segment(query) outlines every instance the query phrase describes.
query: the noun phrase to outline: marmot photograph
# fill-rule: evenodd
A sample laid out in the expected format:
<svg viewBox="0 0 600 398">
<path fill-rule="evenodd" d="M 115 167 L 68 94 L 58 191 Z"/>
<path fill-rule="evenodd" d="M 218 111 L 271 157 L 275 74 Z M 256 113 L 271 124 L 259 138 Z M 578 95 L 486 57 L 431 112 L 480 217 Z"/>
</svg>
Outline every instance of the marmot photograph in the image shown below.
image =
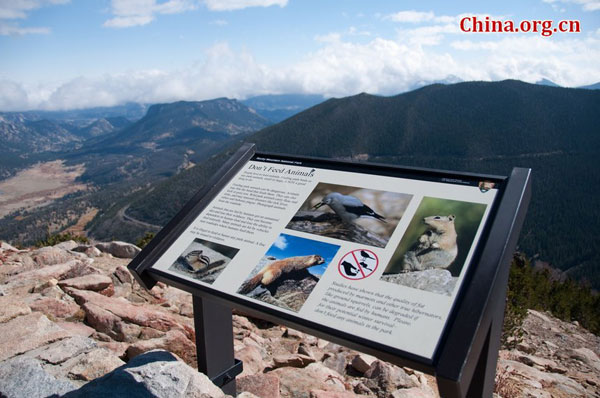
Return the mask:
<svg viewBox="0 0 600 398">
<path fill-rule="evenodd" d="M 486 205 L 482 204 L 428 197 L 424 197 L 410 223 L 381 279 L 390 282 L 442 294 L 451 295 L 464 265 L 485 211 Z"/>
<path fill-rule="evenodd" d="M 289 229 L 372 246 L 384 248 L 389 240 L 405 211 L 412 197 L 408 194 L 383 191 L 356 187 L 319 183 L 311 193 L 287 225 Z"/>
<path fill-rule="evenodd" d="M 339 246 L 285 234 L 280 234 L 277 239 L 265 254 L 247 278 L 238 289 L 238 293 L 291 311 L 298 312 L 313 290 L 339 249 Z"/>
<path fill-rule="evenodd" d="M 176 273 L 196 279 L 206 283 L 212 284 L 235 256 L 239 250 L 231 247 L 201 239 L 196 238 L 181 254 L 174 263 L 170 266 L 169 270 L 175 271 Z"/>
</svg>

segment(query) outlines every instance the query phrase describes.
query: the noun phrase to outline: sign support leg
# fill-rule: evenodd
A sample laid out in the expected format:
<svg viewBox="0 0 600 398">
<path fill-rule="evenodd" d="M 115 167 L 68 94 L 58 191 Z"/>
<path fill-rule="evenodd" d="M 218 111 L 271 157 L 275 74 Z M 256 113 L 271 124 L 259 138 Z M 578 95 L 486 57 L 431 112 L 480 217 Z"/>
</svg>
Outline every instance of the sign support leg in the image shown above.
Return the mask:
<svg viewBox="0 0 600 398">
<path fill-rule="evenodd" d="M 197 296 L 193 294 L 193 304 L 198 370 L 206 375 L 227 394 L 236 396 L 236 387 L 235 378 L 242 370 L 242 362 L 234 359 L 232 311 L 230 307 L 224 306 Z"/>
<path fill-rule="evenodd" d="M 501 340 L 501 335 L 503 322 L 503 316 L 492 320 L 489 330 L 477 363 L 470 386 L 467 393 L 467 397 L 487 397 L 492 398 L 494 389 L 496 370 Z"/>
</svg>

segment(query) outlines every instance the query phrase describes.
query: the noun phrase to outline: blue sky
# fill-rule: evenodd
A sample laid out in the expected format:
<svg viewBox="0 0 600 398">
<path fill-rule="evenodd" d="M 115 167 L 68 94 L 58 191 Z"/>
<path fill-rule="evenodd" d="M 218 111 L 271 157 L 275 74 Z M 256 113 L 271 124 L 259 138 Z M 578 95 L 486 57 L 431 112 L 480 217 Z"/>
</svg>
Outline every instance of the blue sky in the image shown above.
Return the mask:
<svg viewBox="0 0 600 398">
<path fill-rule="evenodd" d="M 208 99 L 223 96 L 238 98 L 271 93 L 314 93 L 339 97 L 364 92 L 386 95 L 397 94 L 429 82 L 444 80 L 499 80 L 511 78 L 532 82 L 545 78 L 570 87 L 600 82 L 600 0 L 539 0 L 495 2 L 457 1 L 259 0 L 0 0 L 0 110 L 63 109 L 114 105 L 130 101 L 149 103 Z M 582 33 L 558 34 L 546 38 L 536 33 L 502 34 L 463 33 L 458 28 L 461 17 L 474 15 L 518 22 L 525 19 L 554 20 L 580 20 Z"/>
<path fill-rule="evenodd" d="M 319 276 L 323 274 L 341 246 L 335 245 L 285 234 L 280 234 L 277 239 L 267 252 L 265 256 L 272 256 L 278 259 L 282 259 L 290 257 L 313 255 L 313 254 L 320 255 L 326 261 L 322 264 L 307 269 L 313 274 Z"/>
</svg>

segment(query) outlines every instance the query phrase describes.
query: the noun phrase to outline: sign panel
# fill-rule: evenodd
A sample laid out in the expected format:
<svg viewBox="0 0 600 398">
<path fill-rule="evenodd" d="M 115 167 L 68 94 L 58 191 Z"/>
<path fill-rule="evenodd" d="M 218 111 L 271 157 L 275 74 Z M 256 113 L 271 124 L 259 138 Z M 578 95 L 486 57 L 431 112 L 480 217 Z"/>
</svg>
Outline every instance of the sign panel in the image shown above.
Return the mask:
<svg viewBox="0 0 600 398">
<path fill-rule="evenodd" d="M 451 178 L 447 174 L 342 163 L 257 154 L 249 160 L 157 258 L 151 268 L 165 275 L 171 275 L 205 291 L 228 295 L 235 300 L 329 328 L 423 358 L 432 359 L 470 269 L 476 265 L 478 243 L 483 239 L 502 190 L 503 178 L 462 175 Z"/>
</svg>

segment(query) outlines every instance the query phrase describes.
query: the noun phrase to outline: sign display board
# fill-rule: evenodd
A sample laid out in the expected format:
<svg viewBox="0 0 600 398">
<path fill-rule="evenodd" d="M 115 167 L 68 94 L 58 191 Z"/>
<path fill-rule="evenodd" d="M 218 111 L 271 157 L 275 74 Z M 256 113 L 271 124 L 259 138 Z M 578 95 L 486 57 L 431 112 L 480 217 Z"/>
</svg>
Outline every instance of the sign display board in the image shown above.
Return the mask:
<svg viewBox="0 0 600 398">
<path fill-rule="evenodd" d="M 307 321 L 316 330 L 339 331 L 346 338 L 367 346 L 376 345 L 379 350 L 432 363 L 453 313 L 480 255 L 505 186 L 506 178 L 490 176 L 419 170 L 262 154 L 258 153 L 238 164 L 234 172 L 199 206 L 189 205 L 188 214 L 172 223 L 162 240 L 145 259 L 147 272 L 166 280 L 175 280 L 190 291 L 197 290 L 299 324 Z"/>
</svg>

